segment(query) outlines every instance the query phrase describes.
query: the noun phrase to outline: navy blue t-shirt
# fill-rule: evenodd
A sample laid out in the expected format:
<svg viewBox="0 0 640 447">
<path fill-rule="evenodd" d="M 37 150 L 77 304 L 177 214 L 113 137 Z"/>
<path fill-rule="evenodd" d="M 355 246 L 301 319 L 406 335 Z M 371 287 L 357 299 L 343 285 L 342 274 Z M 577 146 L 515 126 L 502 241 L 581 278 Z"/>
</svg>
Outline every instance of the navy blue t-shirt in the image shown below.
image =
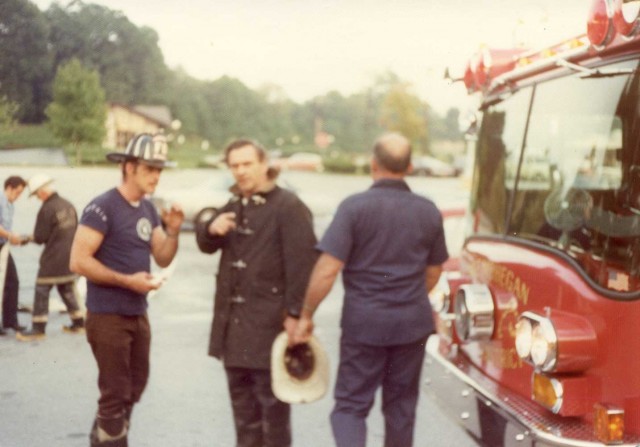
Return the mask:
<svg viewBox="0 0 640 447">
<path fill-rule="evenodd" d="M 341 203 L 332 222 L 318 245 L 318 249 L 339 259 L 346 264 L 342 273 L 345 293 L 341 324 L 344 336 L 361 343 L 376 345 L 390 345 L 410 343 L 425 336 L 435 330 L 425 283 L 425 271 L 428 266 L 440 265 L 448 259 L 441 214 L 433 202 L 424 197 L 412 193 L 405 181 L 384 179 L 375 182 L 369 190 L 349 197 Z"/>
<path fill-rule="evenodd" d="M 130 274 L 142 271 L 150 272 L 151 234 L 154 228 L 160 225 L 160 219 L 152 203 L 145 198 L 135 205 L 128 202 L 115 187 L 97 197 L 84 209 L 80 223 L 96 230 L 104 235 L 104 240 L 95 254 L 95 258 L 107 267 L 121 273 Z M 139 294 L 132 290 L 114 286 L 106 286 L 87 281 L 87 293 L 86 306 L 89 311 L 95 313 L 106 313 L 124 315 L 143 315 L 147 308 L 146 294 Z"/>
</svg>

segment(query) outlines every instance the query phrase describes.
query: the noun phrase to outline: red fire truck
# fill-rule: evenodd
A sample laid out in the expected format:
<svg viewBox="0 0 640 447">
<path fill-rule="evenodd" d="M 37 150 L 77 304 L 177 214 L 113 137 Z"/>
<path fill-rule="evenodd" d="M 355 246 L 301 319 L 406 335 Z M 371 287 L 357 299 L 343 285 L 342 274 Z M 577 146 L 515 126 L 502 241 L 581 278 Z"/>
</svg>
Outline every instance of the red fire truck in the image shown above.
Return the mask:
<svg viewBox="0 0 640 447">
<path fill-rule="evenodd" d="M 468 66 L 463 79 L 468 91 L 481 98 L 475 135 L 475 157 L 470 203 L 466 215 L 467 233 L 457 269 L 446 274 L 431 297 L 439 333 L 428 340 L 424 388 L 441 402 L 474 438 L 484 445 L 553 446 L 640 445 L 640 0 L 595 0 L 589 10 L 586 33 L 538 51 L 481 49 Z"/>
</svg>

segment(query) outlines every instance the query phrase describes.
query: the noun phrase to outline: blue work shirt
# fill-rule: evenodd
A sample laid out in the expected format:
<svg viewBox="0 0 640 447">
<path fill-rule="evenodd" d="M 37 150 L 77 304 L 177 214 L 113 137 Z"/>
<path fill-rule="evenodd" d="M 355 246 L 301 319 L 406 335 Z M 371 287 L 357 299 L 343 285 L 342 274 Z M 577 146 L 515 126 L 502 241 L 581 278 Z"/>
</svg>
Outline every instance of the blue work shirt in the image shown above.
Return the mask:
<svg viewBox="0 0 640 447">
<path fill-rule="evenodd" d="M 342 274 L 345 292 L 341 323 L 344 337 L 366 344 L 386 346 L 413 342 L 433 332 L 434 326 L 425 281 L 425 271 L 427 267 L 440 265 L 448 259 L 441 213 L 431 200 L 413 193 L 403 180 L 383 179 L 375 182 L 369 190 L 349 197 L 341 203 L 332 222 L 317 247 L 345 263 Z"/>
<path fill-rule="evenodd" d="M 9 201 L 4 193 L 0 193 L 0 225 L 7 231 L 11 232 L 12 228 L 14 209 L 14 205 Z M 7 242 L 7 239 L 0 237 L 0 244 L 3 244 Z"/>
<path fill-rule="evenodd" d="M 153 230 L 162 223 L 152 203 L 144 198 L 136 205 L 127 201 L 115 187 L 92 200 L 84 210 L 80 223 L 102 233 L 104 237 L 102 242 L 95 254 L 95 258 L 107 267 L 115 271 L 126 274 L 132 274 L 143 271 L 150 272 L 151 264 L 151 239 Z M 87 280 L 87 290 L 86 307 L 92 313 L 128 315 L 143 315 L 147 308 L 146 294 L 142 294 L 126 288 L 95 283 Z"/>
</svg>

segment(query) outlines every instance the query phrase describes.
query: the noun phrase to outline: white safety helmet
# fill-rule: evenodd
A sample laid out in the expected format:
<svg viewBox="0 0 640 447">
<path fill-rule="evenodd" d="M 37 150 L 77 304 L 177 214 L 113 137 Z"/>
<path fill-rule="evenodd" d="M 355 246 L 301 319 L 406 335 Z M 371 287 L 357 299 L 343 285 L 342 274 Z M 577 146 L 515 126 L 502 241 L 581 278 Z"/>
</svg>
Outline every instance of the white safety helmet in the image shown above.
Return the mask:
<svg viewBox="0 0 640 447">
<path fill-rule="evenodd" d="M 46 174 L 40 173 L 34 175 L 29 179 L 27 183 L 29 190 L 30 196 L 35 195 L 39 189 L 43 187 L 48 185 L 53 182 L 52 178 Z"/>
</svg>

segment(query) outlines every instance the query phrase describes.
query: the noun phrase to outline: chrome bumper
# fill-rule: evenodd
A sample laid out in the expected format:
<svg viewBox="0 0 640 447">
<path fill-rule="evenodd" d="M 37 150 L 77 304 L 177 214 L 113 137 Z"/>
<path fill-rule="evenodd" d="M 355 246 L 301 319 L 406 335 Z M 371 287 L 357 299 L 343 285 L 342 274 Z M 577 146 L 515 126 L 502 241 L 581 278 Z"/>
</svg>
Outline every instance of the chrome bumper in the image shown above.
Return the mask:
<svg viewBox="0 0 640 447">
<path fill-rule="evenodd" d="M 593 441 L 593 427 L 578 419 L 560 417 L 543 409 L 535 403 L 503 387 L 483 374 L 464 356 L 458 353 L 455 348 L 445 356 L 440 351 L 440 338 L 436 335 L 429 337 L 426 348 L 426 356 L 423 371 L 423 389 L 438 400 L 441 407 L 460 423 L 478 442 L 488 446 L 546 447 L 601 447 L 605 444 Z M 634 439 L 632 443 L 618 444 L 627 447 L 640 447 L 640 440 Z"/>
</svg>

